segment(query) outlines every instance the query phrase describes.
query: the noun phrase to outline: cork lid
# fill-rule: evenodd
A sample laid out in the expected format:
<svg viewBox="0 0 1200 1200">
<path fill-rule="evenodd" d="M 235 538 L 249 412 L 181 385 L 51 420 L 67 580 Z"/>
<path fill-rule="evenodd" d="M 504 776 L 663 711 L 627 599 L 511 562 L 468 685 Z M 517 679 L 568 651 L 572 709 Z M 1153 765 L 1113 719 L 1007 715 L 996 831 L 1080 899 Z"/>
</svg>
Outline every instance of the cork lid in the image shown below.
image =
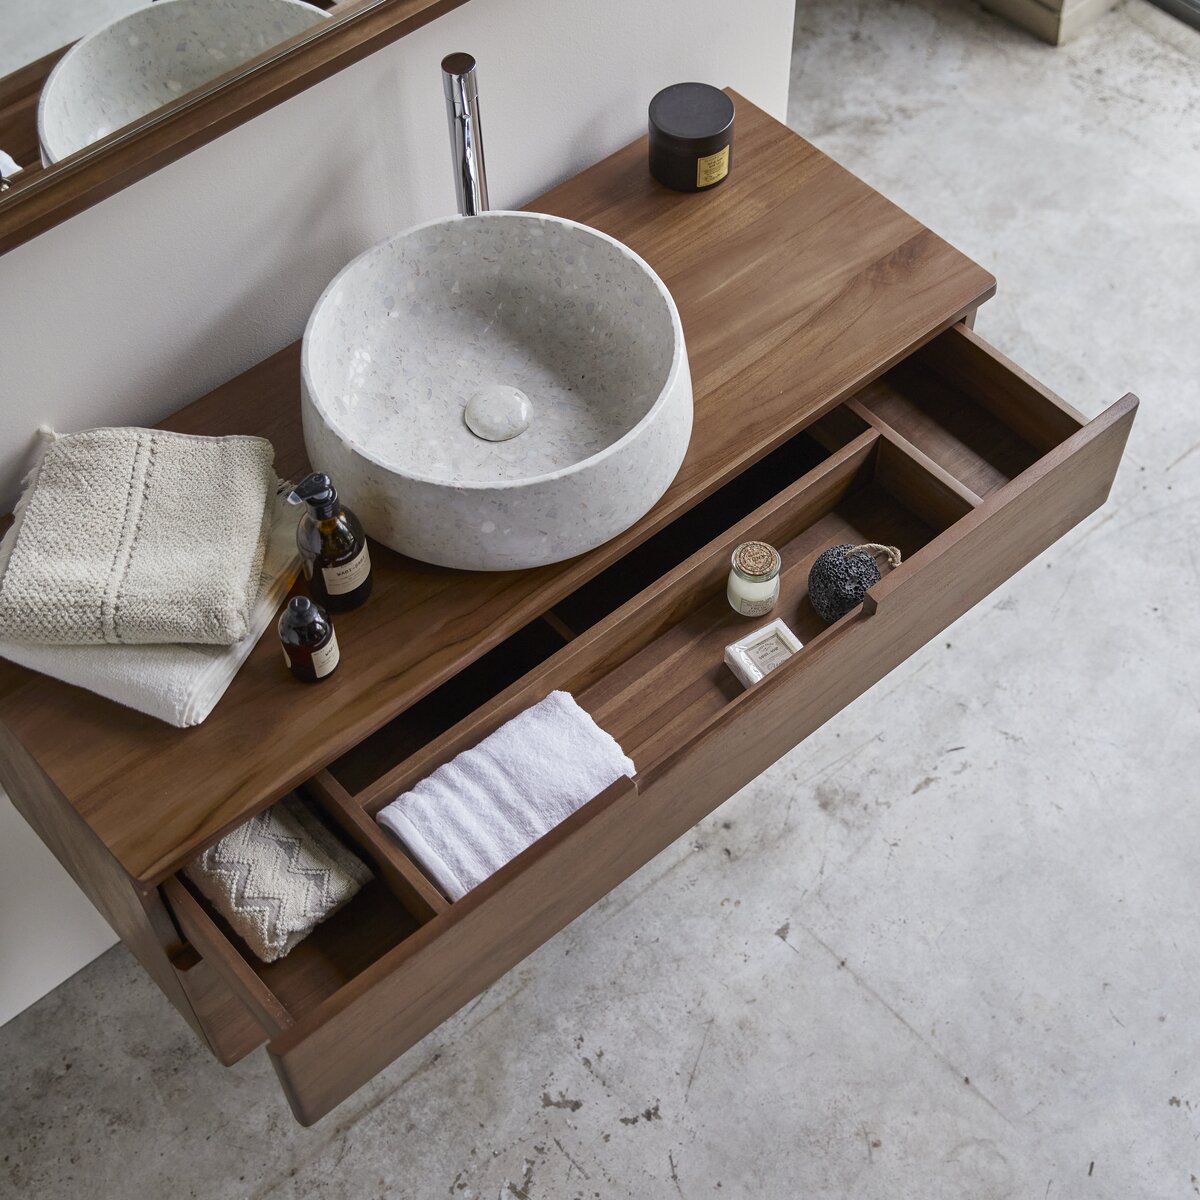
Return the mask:
<svg viewBox="0 0 1200 1200">
<path fill-rule="evenodd" d="M 749 580 L 764 580 L 774 577 L 780 570 L 781 558 L 777 550 L 766 542 L 758 541 L 750 541 L 739 544 L 733 553 L 732 564 L 737 573 Z"/>
</svg>

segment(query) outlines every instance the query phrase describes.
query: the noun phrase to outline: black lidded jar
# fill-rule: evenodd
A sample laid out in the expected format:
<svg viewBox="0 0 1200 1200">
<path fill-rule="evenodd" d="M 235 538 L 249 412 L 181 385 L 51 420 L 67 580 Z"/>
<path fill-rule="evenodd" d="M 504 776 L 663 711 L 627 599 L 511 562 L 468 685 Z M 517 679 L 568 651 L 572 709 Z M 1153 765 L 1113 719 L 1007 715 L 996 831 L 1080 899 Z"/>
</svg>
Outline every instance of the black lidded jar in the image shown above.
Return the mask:
<svg viewBox="0 0 1200 1200">
<path fill-rule="evenodd" d="M 703 83 L 687 82 L 669 86 L 656 94 L 649 104 L 649 163 L 651 174 L 665 186 L 681 192 L 703 191 L 720 184 L 732 169 L 733 140 L 735 108 L 732 100 L 718 88 Z"/>
<path fill-rule="evenodd" d="M 333 673 L 340 662 L 340 653 L 333 625 L 324 609 L 307 597 L 297 596 L 290 600 L 278 622 L 278 632 L 286 664 L 296 678 L 306 682 L 315 682 Z"/>
</svg>

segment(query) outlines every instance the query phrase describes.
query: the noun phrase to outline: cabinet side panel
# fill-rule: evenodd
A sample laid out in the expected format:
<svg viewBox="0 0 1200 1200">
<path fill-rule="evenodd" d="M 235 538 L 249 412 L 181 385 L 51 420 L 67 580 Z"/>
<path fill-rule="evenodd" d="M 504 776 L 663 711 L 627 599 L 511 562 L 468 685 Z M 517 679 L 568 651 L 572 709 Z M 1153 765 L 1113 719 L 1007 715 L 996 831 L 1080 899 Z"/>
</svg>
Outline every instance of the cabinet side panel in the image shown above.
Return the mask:
<svg viewBox="0 0 1200 1200">
<path fill-rule="evenodd" d="M 142 894 L 4 724 L 0 723 L 0 779 L 13 804 L 201 1038 L 209 1042 L 169 959 L 184 946 L 156 891 Z"/>
</svg>

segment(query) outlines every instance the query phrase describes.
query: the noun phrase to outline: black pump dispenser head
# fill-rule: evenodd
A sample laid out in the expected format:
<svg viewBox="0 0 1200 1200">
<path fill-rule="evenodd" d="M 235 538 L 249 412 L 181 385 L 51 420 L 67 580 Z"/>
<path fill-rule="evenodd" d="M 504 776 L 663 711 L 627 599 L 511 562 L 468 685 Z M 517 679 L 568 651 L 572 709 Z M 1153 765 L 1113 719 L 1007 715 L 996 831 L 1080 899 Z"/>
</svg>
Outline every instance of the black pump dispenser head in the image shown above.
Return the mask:
<svg viewBox="0 0 1200 1200">
<path fill-rule="evenodd" d="M 295 505 L 307 503 L 313 517 L 318 520 L 326 520 L 336 516 L 338 512 L 338 496 L 329 475 L 317 472 L 309 475 L 296 486 L 287 496 L 288 503 Z"/>
<path fill-rule="evenodd" d="M 297 596 L 290 599 L 288 606 L 288 612 L 293 624 L 302 625 L 310 623 L 316 616 L 316 607 L 308 597 Z"/>
</svg>

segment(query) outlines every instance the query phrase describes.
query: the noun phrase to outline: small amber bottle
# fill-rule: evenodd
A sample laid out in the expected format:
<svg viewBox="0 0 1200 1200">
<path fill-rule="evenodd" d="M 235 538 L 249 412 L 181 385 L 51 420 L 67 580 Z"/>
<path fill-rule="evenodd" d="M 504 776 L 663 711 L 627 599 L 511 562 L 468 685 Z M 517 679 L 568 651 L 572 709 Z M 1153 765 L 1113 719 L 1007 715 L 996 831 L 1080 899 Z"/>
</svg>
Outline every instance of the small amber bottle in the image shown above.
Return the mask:
<svg viewBox="0 0 1200 1200">
<path fill-rule="evenodd" d="M 306 682 L 315 682 L 333 673 L 340 661 L 340 653 L 333 625 L 323 608 L 306 597 L 296 596 L 290 600 L 278 622 L 278 631 L 286 664 L 296 678 Z"/>
<path fill-rule="evenodd" d="M 289 503 L 308 505 L 297 527 L 297 543 L 314 600 L 332 610 L 343 612 L 356 608 L 368 599 L 372 586 L 371 562 L 365 534 L 356 514 L 340 504 L 337 493 L 329 476 L 322 473 L 312 473 L 287 496 Z"/>
</svg>

